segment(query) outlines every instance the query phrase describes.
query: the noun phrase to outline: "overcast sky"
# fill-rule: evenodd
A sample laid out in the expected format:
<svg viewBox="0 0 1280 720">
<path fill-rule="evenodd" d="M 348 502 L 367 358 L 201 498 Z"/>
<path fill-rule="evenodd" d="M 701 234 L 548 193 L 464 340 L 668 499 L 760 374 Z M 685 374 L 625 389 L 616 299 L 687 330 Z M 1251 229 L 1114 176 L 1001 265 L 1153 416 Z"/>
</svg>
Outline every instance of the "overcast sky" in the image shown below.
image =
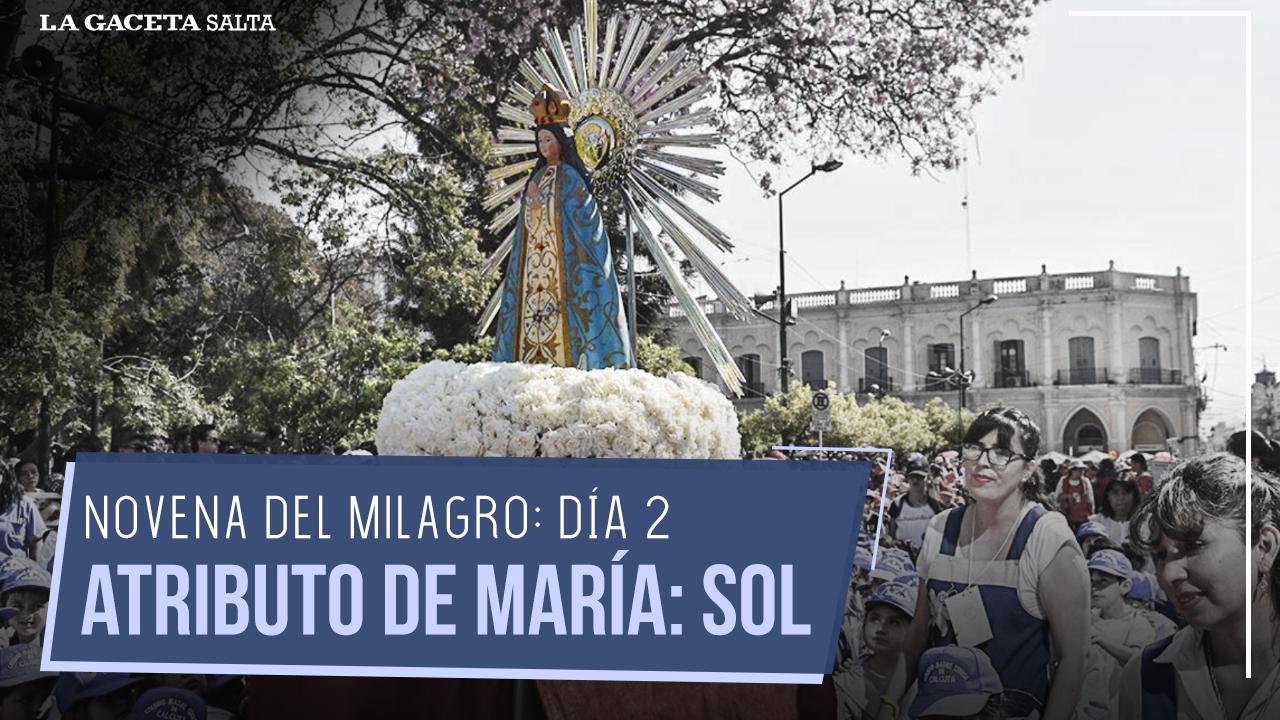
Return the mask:
<svg viewBox="0 0 1280 720">
<path fill-rule="evenodd" d="M 1173 275 L 1180 264 L 1199 297 L 1198 349 L 1222 343 L 1228 350 L 1196 350 L 1198 372 L 1207 373 L 1211 402 L 1204 416 L 1205 428 L 1222 419 L 1233 425 L 1244 422 L 1246 381 L 1266 357 L 1272 367 L 1280 366 L 1280 292 L 1265 280 L 1280 268 L 1273 203 L 1277 186 L 1275 137 L 1263 129 L 1280 125 L 1274 89 L 1280 85 L 1280 12 L 1259 2 L 1095 2 L 1048 2 L 1035 11 L 1020 73 L 980 107 L 969 149 L 968 183 L 972 266 L 983 277 L 1038 273 L 1043 262 L 1051 273 L 1100 270 L 1112 259 L 1119 270 Z M 844 156 L 845 166 L 833 174 L 818 174 L 785 198 L 789 292 L 835 288 L 843 279 L 851 286 L 899 285 L 904 275 L 927 283 L 967 277 L 963 173 L 912 177 L 903 161 L 873 162 Z M 724 267 L 746 292 L 769 292 L 777 283 L 777 200 L 763 198 L 743 166 L 731 161 L 722 204 L 707 211 L 732 235 L 740 248 Z M 1252 359 L 1245 353 L 1245 140 L 1244 21 L 1240 18 L 1084 18 L 1067 16 L 1071 9 L 1247 9 L 1253 5 L 1255 339 Z M 808 171 L 805 164 L 779 172 L 778 185 L 784 186 Z"/>
<path fill-rule="evenodd" d="M 1279 144 L 1274 128 L 1280 125 L 1280 3 L 1259 0 L 1052 0 L 1036 8 L 1017 79 L 1009 80 L 978 109 L 967 172 L 912 177 L 906 163 L 845 157 L 841 171 L 817 175 L 787 196 L 788 289 L 792 292 L 836 288 L 842 279 L 851 287 L 897 285 L 906 274 L 923 283 L 967 278 L 970 266 L 984 277 L 1036 274 L 1044 263 L 1052 273 L 1103 270 L 1111 259 L 1121 271 L 1172 275 L 1180 265 L 1199 297 L 1197 374 L 1207 374 L 1210 404 L 1202 419 L 1204 428 L 1223 420 L 1234 426 L 1244 423 L 1248 384 L 1263 362 L 1280 369 L 1280 290 L 1268 280 L 1280 271 L 1280 214 L 1273 199 L 1280 195 Z M 739 249 L 725 260 L 725 270 L 747 293 L 770 292 L 777 284 L 777 200 L 763 197 L 747 169 L 725 156 L 730 171 L 722 181 L 723 201 L 703 211 L 732 236 Z M 1070 18 L 1070 10 L 1253 10 L 1253 345 L 1250 357 L 1245 345 L 1245 46 L 1243 18 Z M 807 161 L 775 172 L 779 187 L 807 173 Z M 964 198 L 967 184 L 970 208 L 971 264 L 966 258 Z"/>
</svg>

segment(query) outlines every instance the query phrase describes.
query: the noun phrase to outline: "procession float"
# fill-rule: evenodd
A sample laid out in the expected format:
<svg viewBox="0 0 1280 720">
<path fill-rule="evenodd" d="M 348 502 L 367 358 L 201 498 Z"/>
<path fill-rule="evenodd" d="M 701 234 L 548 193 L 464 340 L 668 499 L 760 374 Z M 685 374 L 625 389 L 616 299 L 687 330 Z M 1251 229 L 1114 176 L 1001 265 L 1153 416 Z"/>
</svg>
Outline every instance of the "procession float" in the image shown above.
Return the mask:
<svg viewBox="0 0 1280 720">
<path fill-rule="evenodd" d="M 718 202 L 714 180 L 724 173 L 722 163 L 703 155 L 720 144 L 711 109 L 699 106 L 712 89 L 701 69 L 671 44 L 676 31 L 638 16 L 613 15 L 601 28 L 597 1 L 585 0 L 583 21 L 569 28 L 567 41 L 558 29 L 544 29 L 542 47 L 520 64 L 520 77 L 502 103 L 485 208 L 494 214 L 488 230 L 506 237 L 482 268 L 487 277 L 506 269 L 476 328 L 477 334 L 496 333 L 494 362 L 471 364 L 429 361 L 395 385 L 385 399 L 378 423 L 377 444 L 381 454 L 422 455 L 678 458 L 737 458 L 740 444 L 734 407 L 714 385 L 677 373 L 661 379 L 635 367 L 635 246 L 638 239 L 705 350 L 716 375 L 730 391 L 738 395 L 744 377 L 682 275 L 681 258 L 704 281 L 730 314 L 743 317 L 753 311 L 750 302 L 729 280 L 703 246 L 729 253 L 730 237 L 690 205 L 690 198 Z M 619 282 L 605 216 L 620 220 L 625 236 L 625 281 Z"/>
</svg>

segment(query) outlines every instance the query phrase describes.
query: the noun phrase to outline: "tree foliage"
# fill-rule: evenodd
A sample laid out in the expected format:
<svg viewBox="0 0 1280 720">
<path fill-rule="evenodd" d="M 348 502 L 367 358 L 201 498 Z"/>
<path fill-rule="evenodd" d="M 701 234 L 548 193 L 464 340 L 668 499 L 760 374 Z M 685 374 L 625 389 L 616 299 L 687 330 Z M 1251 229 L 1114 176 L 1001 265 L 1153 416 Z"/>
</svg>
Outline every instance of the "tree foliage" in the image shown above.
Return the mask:
<svg viewBox="0 0 1280 720">
<path fill-rule="evenodd" d="M 580 3 L 549 0 L 480 0 L 464 3 L 417 0 L 379 0 L 355 5 L 342 0 L 264 0 L 253 11 L 271 14 L 279 32 L 261 35 L 204 33 L 196 43 L 181 33 L 116 34 L 70 33 L 58 37 L 70 93 L 117 108 L 100 130 L 82 133 L 78 155 L 124 179 L 160 185 L 181 194 L 188 178 L 209 167 L 225 172 L 257 168 L 255 183 L 265 185 L 306 233 L 336 247 L 354 243 L 384 263 L 397 315 L 435 334 L 444 345 L 465 341 L 468 324 L 480 310 L 494 282 L 475 273 L 481 255 L 498 241 L 484 229 L 489 215 L 480 204 L 490 140 L 499 124 L 498 103 L 518 75 L 518 61 L 533 54 L 545 26 L 565 28 L 582 14 Z M 1010 73 L 1035 0 L 972 3 L 947 0 L 715 0 L 620 0 L 601 5 L 605 15 L 617 11 L 664 19 L 675 31 L 672 47 L 687 51 L 712 76 L 720 126 L 732 146 L 747 157 L 775 164 L 794 154 L 814 157 L 841 150 L 874 157 L 901 153 L 917 167 L 954 168 L 970 110 Z M 174 0 L 166 10 L 202 15 L 212 0 Z M 111 0 L 85 0 L 80 12 L 113 11 Z"/>
<path fill-rule="evenodd" d="M 357 280 L 369 274 L 358 255 L 323 252 L 281 213 L 249 198 L 245 190 L 229 186 L 218 177 L 208 177 L 178 203 L 168 194 L 109 187 L 87 194 L 81 202 L 82 213 L 64 221 L 57 256 L 54 293 L 43 293 L 39 254 L 18 245 L 0 252 L 13 281 L 0 287 L 5 336 L 12 340 L 0 347 L 0 403 L 13 427 L 30 427 L 42 392 L 49 391 L 53 429 L 74 430 L 84 425 L 97 429 L 106 425 L 162 433 L 203 420 L 233 421 L 235 410 L 222 401 L 228 379 L 214 371 L 219 364 L 258 352 L 264 344 L 322 356 L 328 338 L 316 330 L 332 323 L 337 304 L 369 304 L 369 293 Z M 364 327 L 363 332 L 380 333 L 377 327 Z"/>
<path fill-rule="evenodd" d="M 911 452 L 933 453 L 955 446 L 956 411 L 936 397 L 923 407 L 913 406 L 896 397 L 870 400 L 859 406 L 854 395 L 840 393 L 828 387 L 830 402 L 830 427 L 823 435 L 823 444 L 833 447 L 868 447 L 891 448 L 900 458 Z M 786 393 L 776 395 L 766 400 L 762 409 L 745 414 L 741 419 L 740 428 L 744 450 L 750 452 L 763 451 L 778 444 L 817 445 L 818 434 L 810 429 L 813 390 L 803 383 L 793 383 Z M 963 421 L 965 428 L 975 415 L 966 409 Z"/>
<path fill-rule="evenodd" d="M 679 29 L 676 42 L 691 49 L 713 78 L 722 112 L 721 126 L 734 148 L 748 157 L 776 165 L 793 154 L 822 161 L 827 153 L 843 151 L 875 158 L 900 154 L 916 168 L 954 169 L 963 152 L 959 142 L 971 128 L 970 113 L 1019 64 L 1018 41 L 1028 33 L 1029 17 L 1040 0 L 1001 0 L 978 2 L 945 0 L 636 0 L 627 4 L 652 17 L 663 17 Z"/>
<path fill-rule="evenodd" d="M 0 259 L 6 282 L 0 284 L 0 410 L 14 426 L 30 426 L 39 397 L 49 397 L 55 429 L 100 421 L 161 431 L 196 418 L 222 418 L 241 426 L 284 425 L 307 442 L 336 442 L 367 430 L 373 393 L 426 351 L 458 358 L 488 358 L 486 340 L 471 339 L 471 326 L 498 279 L 479 274 L 480 262 L 499 242 L 487 229 L 484 174 L 500 101 L 547 26 L 564 28 L 581 15 L 581 4 L 556 0 L 370 0 L 261 0 L 251 10 L 272 15 L 276 33 L 49 33 L 38 37 L 62 62 L 61 92 L 102 112 L 66 111 L 59 134 L 62 160 L 83 172 L 59 183 L 57 239 L 46 238 L 45 184 L 33 181 L 46 158 L 50 94 L 36 83 L 9 77 L 8 57 L 0 58 Z M 721 129 L 736 152 L 768 163 L 840 149 L 865 156 L 904 155 L 918 168 L 953 168 L 970 109 L 1010 70 L 1034 0 L 973 3 L 944 0 L 619 0 L 601 7 L 665 20 L 675 28 L 673 47 L 686 50 L 711 76 Z M 688 371 L 674 351 L 640 340 L 639 363 L 654 372 Z M 646 330 L 666 295 L 653 277 L 642 277 L 639 328 Z M 164 11 L 200 15 L 229 9 L 211 0 L 171 0 Z M 43 293 L 41 254 L 46 245 L 55 253 L 55 291 Z M 112 0 L 83 0 L 77 14 L 116 12 Z M 792 418 L 769 430 L 791 441 L 804 436 Z M 945 412 L 925 410 L 931 434 L 946 428 Z M 858 409 L 849 401 L 847 432 L 856 434 Z"/>
<path fill-rule="evenodd" d="M 314 329 L 314 336 L 293 340 L 259 340 L 247 344 L 238 354 L 218 363 L 216 374 L 222 376 L 219 385 L 225 389 L 223 399 L 235 429 L 246 431 L 268 428 L 281 428 L 295 450 L 313 450 L 323 445 L 355 445 L 372 438 L 383 399 L 393 383 L 408 374 L 417 364 L 419 349 L 415 339 L 393 326 L 379 326 L 350 305 L 343 305 L 333 324 Z"/>
<path fill-rule="evenodd" d="M 689 375 L 695 375 L 693 368 L 683 361 L 679 348 L 662 344 L 649 336 L 639 335 L 635 350 L 636 361 L 639 368 L 659 377 L 665 377 L 671 373 L 677 372 Z"/>
</svg>

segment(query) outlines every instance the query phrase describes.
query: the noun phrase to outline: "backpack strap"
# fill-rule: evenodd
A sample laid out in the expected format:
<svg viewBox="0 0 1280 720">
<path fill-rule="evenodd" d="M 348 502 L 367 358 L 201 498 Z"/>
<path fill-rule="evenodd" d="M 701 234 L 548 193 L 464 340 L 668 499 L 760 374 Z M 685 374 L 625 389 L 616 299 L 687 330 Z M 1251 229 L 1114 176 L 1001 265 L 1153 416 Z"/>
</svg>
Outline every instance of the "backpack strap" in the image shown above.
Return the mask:
<svg viewBox="0 0 1280 720">
<path fill-rule="evenodd" d="M 1029 510 L 1022 518 L 1006 557 L 1007 560 L 1017 560 L 1021 558 L 1024 549 L 1039 520 L 1046 515 L 1047 511 L 1042 506 L 1036 505 Z"/>
<path fill-rule="evenodd" d="M 1147 646 L 1143 651 L 1141 658 L 1141 720 L 1164 720 L 1177 716 L 1177 698 L 1175 669 L 1171 663 L 1155 663 L 1155 658 L 1163 652 L 1172 642 L 1173 636 Z"/>
<path fill-rule="evenodd" d="M 947 555 L 954 555 L 958 544 L 960 529 L 967 506 L 961 506 L 950 511 L 947 516 L 940 550 L 940 554 Z"/>
</svg>

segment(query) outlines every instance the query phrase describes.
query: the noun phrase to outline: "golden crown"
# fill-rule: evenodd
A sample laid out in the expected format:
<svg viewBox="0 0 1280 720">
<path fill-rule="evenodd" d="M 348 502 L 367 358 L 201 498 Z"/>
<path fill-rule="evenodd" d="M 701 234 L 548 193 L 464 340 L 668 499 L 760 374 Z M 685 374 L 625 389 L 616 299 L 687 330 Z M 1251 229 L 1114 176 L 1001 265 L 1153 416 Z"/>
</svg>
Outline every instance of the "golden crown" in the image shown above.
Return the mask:
<svg viewBox="0 0 1280 720">
<path fill-rule="evenodd" d="M 571 110 L 570 103 L 556 90 L 550 84 L 544 84 L 541 90 L 534 95 L 530 108 L 536 125 L 563 124 L 568 121 Z"/>
</svg>

